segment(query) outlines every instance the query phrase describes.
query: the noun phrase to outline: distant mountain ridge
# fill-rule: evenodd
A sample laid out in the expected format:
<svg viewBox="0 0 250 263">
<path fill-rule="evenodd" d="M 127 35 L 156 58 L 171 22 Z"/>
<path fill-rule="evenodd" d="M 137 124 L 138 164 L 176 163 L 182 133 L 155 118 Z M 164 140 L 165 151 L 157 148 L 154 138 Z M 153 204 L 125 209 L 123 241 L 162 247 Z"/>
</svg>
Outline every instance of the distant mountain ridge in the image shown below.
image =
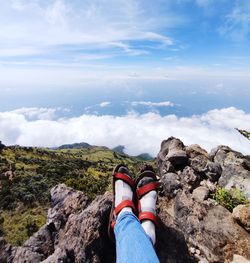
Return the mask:
<svg viewBox="0 0 250 263">
<path fill-rule="evenodd" d="M 123 155 L 129 155 L 125 153 L 125 151 L 126 147 L 123 145 L 119 145 L 111 149 L 107 147 L 103 146 L 94 146 L 89 144 L 85 142 L 80 142 L 82 143 L 76 143 L 68 144 L 60 145 L 62 146 L 51 148 L 54 150 L 60 150 L 73 149 L 77 149 L 86 148 L 91 149 L 96 147 L 100 148 L 109 149 L 115 152 L 116 153 Z M 147 161 L 155 159 L 148 153 L 141 153 L 141 154 L 134 156 L 133 157 L 138 159 L 142 161 Z"/>
<path fill-rule="evenodd" d="M 95 147 L 85 142 L 82 142 L 80 143 L 64 144 L 56 148 L 56 149 L 60 150 L 65 149 L 74 149 L 87 148 L 91 148 Z"/>
<path fill-rule="evenodd" d="M 141 153 L 141 154 L 134 156 L 132 156 L 142 161 L 149 161 L 154 159 L 154 157 L 153 157 L 148 153 Z M 128 155 L 125 152 L 126 147 L 124 145 L 121 145 L 117 146 L 111 150 L 122 155 Z"/>
</svg>

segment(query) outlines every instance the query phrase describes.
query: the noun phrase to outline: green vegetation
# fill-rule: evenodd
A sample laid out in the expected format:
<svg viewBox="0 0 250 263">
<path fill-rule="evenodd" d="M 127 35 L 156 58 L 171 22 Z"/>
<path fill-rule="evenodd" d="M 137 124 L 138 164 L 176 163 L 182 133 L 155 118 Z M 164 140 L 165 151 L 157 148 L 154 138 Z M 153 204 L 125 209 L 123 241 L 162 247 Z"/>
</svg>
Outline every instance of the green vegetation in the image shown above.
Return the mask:
<svg viewBox="0 0 250 263">
<path fill-rule="evenodd" d="M 238 129 L 236 128 L 237 131 L 245 137 L 250 140 L 250 132 L 249 132 L 245 130 Z"/>
<path fill-rule="evenodd" d="M 221 205 L 226 208 L 231 212 L 232 212 L 235 207 L 241 204 L 245 204 L 249 202 L 248 201 L 241 191 L 235 188 L 234 188 L 230 190 L 226 190 L 226 189 L 221 187 L 217 187 L 216 191 L 214 195 L 214 199 Z"/>
<path fill-rule="evenodd" d="M 34 233 L 43 225 L 45 224 L 46 220 L 46 209 L 43 207 L 38 207 L 34 208 L 26 209 L 27 208 L 18 209 L 18 211 L 4 211 L 2 214 L 2 223 L 6 241 L 14 245 L 20 245 Z"/>
<path fill-rule="evenodd" d="M 137 167 L 141 164 L 141 160 L 127 155 L 114 152 L 104 147 L 101 147 L 65 148 L 55 150 L 29 147 L 12 146 L 3 148 L 0 152 L 0 236 L 3 235 L 12 244 L 21 244 L 41 226 L 45 221 L 45 217 L 50 200 L 50 189 L 58 183 L 63 183 L 78 190 L 84 191 L 87 196 L 92 200 L 97 195 L 111 189 L 111 179 L 112 171 L 115 165 L 122 162 L 127 165 L 135 175 Z"/>
</svg>

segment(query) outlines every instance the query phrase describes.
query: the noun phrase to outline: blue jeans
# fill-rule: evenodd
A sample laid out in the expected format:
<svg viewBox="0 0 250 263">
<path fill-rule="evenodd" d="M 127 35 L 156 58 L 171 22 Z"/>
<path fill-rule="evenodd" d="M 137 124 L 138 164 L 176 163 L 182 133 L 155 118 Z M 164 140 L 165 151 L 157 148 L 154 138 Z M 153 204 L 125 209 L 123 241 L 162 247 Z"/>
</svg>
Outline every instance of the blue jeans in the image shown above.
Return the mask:
<svg viewBox="0 0 250 263">
<path fill-rule="evenodd" d="M 118 217 L 115 226 L 114 230 L 116 239 L 116 262 L 119 263 L 159 263 L 159 259 L 158 259 L 153 246 L 151 240 L 142 227 L 136 216 L 132 213 L 127 211 L 121 213 Z"/>
</svg>

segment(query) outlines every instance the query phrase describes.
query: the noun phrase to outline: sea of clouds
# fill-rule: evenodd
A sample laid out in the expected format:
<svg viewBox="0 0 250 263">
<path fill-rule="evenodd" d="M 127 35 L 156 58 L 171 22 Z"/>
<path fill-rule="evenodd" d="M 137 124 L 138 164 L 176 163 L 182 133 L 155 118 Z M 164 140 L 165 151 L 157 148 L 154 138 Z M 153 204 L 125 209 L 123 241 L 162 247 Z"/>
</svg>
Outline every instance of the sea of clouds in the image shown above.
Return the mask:
<svg viewBox="0 0 250 263">
<path fill-rule="evenodd" d="M 86 142 L 93 145 L 112 147 L 119 145 L 124 145 L 128 154 L 135 155 L 146 152 L 154 156 L 158 153 L 161 141 L 171 136 L 180 138 L 186 145 L 195 144 L 199 144 L 208 151 L 219 145 L 227 145 L 236 150 L 246 154 L 250 154 L 250 142 L 236 131 L 235 128 L 250 130 L 250 114 L 234 107 L 218 109 L 212 110 L 200 115 L 194 115 L 190 117 L 178 117 L 174 115 L 161 116 L 160 114 L 153 112 L 143 114 L 139 114 L 135 112 L 122 116 L 85 114 L 80 116 L 72 117 L 58 117 L 58 112 L 68 111 L 67 109 L 57 108 L 22 108 L 11 111 L 0 112 L 0 139 L 4 144 L 9 145 L 17 144 L 28 146 L 38 146 L 53 147 L 68 143 L 82 142 Z"/>
</svg>

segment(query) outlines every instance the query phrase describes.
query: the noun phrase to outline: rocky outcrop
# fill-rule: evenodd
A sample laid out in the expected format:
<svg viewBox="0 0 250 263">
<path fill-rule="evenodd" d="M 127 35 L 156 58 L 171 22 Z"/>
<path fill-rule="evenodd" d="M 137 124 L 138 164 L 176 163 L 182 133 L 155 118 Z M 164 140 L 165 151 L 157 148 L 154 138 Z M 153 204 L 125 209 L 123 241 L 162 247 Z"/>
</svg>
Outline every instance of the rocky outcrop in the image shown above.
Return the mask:
<svg viewBox="0 0 250 263">
<path fill-rule="evenodd" d="M 236 188 L 244 192 L 250 200 L 250 156 L 245 156 L 238 152 L 232 151 L 229 147 L 221 146 L 217 148 L 212 152 L 212 157 L 215 163 L 220 164 L 223 170 L 221 176 L 219 180 L 219 185 L 227 189 Z"/>
<path fill-rule="evenodd" d="M 250 204 L 246 204 L 248 205 L 239 205 L 235 208 L 233 210 L 233 218 L 242 226 L 249 232 L 250 232 Z"/>
<path fill-rule="evenodd" d="M 161 263 L 224 262 L 247 262 L 250 258 L 249 209 L 249 204 L 235 208 L 233 214 L 223 207 L 219 205 L 211 198 L 218 184 L 228 187 L 237 187 L 249 196 L 247 183 L 249 179 L 249 158 L 223 146 L 219 147 L 210 154 L 197 145 L 186 146 L 178 139 L 172 137 L 162 142 L 161 150 L 157 158 L 160 180 L 162 184 L 157 207 L 161 225 L 157 229 L 157 242 L 155 248 Z M 23 246 L 13 247 L 7 244 L 4 240 L 0 238 L 0 262 L 18 263 L 31 262 L 42 262 L 46 263 L 57 262 L 115 262 L 115 246 L 109 239 L 107 235 L 108 220 L 112 202 L 112 195 L 108 192 L 92 201 L 88 199 L 84 193 L 65 186 L 63 183 L 51 189 L 51 207 L 48 212 L 46 224 L 35 234 L 25 242 Z"/>
<path fill-rule="evenodd" d="M 82 192 L 74 190 L 61 184 L 51 189 L 51 201 L 52 207 L 48 212 L 47 224 L 45 225 L 21 247 L 13 247 L 7 250 L 5 243 L 5 258 L 9 262 L 17 263 L 32 262 L 45 262 L 49 263 L 54 262 L 113 262 L 115 253 L 114 245 L 109 240 L 107 234 L 108 217 L 110 211 L 112 198 L 110 192 L 98 197 L 91 203 L 86 196 Z"/>
<path fill-rule="evenodd" d="M 247 222 L 246 212 L 241 212 L 241 218 L 245 223 L 239 222 L 239 215 L 236 222 L 231 213 L 211 199 L 217 184 L 228 186 L 228 190 L 232 187 L 237 187 L 244 192 L 245 195 L 249 196 L 248 183 L 250 176 L 248 168 L 248 158 L 234 151 L 227 147 L 219 147 L 209 155 L 206 151 L 195 145 L 187 147 L 183 146 L 181 141 L 172 137 L 162 143 L 160 152 L 157 157 L 163 188 L 163 194 L 168 200 L 164 198 L 159 201 L 160 211 L 170 217 L 170 221 L 175 222 L 175 228 L 184 234 L 190 253 L 194 256 L 196 260 L 203 262 L 232 262 L 234 255 L 239 255 L 250 260 L 250 234 L 241 226 Z M 168 150 L 169 146 L 173 152 L 171 145 L 181 145 L 181 153 L 179 146 L 176 150 L 175 154 L 169 158 Z M 181 158 L 178 155 L 184 156 L 183 151 L 186 151 L 187 159 Z M 221 183 L 225 176 L 230 184 L 225 183 Z M 174 158 L 178 159 L 178 167 L 176 164 Z M 241 184 L 232 183 L 232 181 L 237 182 L 241 181 Z M 249 211 L 249 205 L 246 210 Z"/>
</svg>

